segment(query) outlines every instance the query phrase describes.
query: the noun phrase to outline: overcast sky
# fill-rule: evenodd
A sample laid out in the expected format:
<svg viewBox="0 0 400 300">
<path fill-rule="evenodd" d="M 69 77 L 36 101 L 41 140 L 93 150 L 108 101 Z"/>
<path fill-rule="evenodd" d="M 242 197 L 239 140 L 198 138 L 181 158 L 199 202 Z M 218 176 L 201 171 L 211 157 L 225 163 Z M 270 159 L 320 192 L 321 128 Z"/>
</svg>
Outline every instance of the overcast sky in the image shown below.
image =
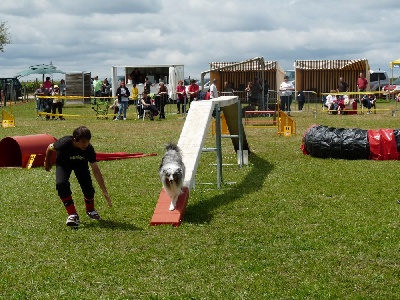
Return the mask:
<svg viewBox="0 0 400 300">
<path fill-rule="evenodd" d="M 129 65 L 183 64 L 185 68 L 185 77 L 200 78 L 200 73 L 209 69 L 209 62 L 227 62 L 242 61 L 261 56 L 267 61 L 277 61 L 283 69 L 293 69 L 294 60 L 341 59 L 357 59 L 366 58 L 374 71 L 378 69 L 390 71 L 388 62 L 400 58 L 400 0 L 255 0 L 251 1 L 239 0 L 121 0 L 117 1 L 87 0 L 48 1 L 44 0 L 1 0 L 0 22 L 6 22 L 12 43 L 5 46 L 4 53 L 0 53 L 1 77 L 12 76 L 32 65 L 53 63 L 57 68 L 67 72 L 87 71 L 102 78 L 110 78 L 112 65 Z M 34 79 L 42 76 L 30 76 L 23 79 Z M 395 77 L 400 75 L 399 69 L 395 69 Z"/>
</svg>

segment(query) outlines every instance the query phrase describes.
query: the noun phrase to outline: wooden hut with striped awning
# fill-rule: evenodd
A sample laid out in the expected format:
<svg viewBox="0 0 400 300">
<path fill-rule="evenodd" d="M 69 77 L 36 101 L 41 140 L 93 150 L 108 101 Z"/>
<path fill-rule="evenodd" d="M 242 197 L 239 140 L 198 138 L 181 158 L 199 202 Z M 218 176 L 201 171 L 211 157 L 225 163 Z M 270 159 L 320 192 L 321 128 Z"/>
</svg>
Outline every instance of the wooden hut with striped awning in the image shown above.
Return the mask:
<svg viewBox="0 0 400 300">
<path fill-rule="evenodd" d="M 214 78 L 218 80 L 217 85 L 218 90 L 222 92 L 224 91 L 224 82 L 228 82 L 231 83 L 233 89 L 237 91 L 244 91 L 248 82 L 253 82 L 255 77 L 259 78 L 261 85 L 265 80 L 268 82 L 270 90 L 278 90 L 280 84 L 283 80 L 284 75 L 284 71 L 276 61 L 264 61 L 264 57 L 258 57 L 240 62 L 210 62 L 210 70 L 202 73 L 203 78 L 205 73 L 210 73 L 210 79 L 213 80 Z"/>
<path fill-rule="evenodd" d="M 367 59 L 355 59 L 353 60 L 296 60 L 294 65 L 295 69 L 296 87 L 296 91 L 314 91 L 318 93 L 328 92 L 333 89 L 337 88 L 340 76 L 343 77 L 345 82 L 349 83 L 349 92 L 357 91 L 357 85 L 356 85 L 360 72 L 364 73 L 369 82 L 369 72 L 370 68 Z"/>
</svg>

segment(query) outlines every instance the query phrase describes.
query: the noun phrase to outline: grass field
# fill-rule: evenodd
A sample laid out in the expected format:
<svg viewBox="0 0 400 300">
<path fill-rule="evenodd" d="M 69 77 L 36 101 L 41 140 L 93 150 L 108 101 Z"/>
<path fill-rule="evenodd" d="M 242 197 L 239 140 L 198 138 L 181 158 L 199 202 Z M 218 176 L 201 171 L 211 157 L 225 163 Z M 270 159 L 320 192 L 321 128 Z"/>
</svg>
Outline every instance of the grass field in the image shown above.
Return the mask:
<svg viewBox="0 0 400 300">
<path fill-rule="evenodd" d="M 133 119 L 133 107 L 129 109 L 129 121 L 97 120 L 90 106 L 66 106 L 63 112 L 85 116 L 61 121 L 36 120 L 35 103 L 31 102 L 11 106 L 16 124 L 15 128 L 0 128 L 0 137 L 48 133 L 58 138 L 70 134 L 78 125 L 87 125 L 92 131 L 92 143 L 98 152 L 157 152 L 157 156 L 132 159 L 99 162 L 114 206 L 109 209 L 96 184 L 96 206 L 103 219 L 97 223 L 85 217 L 81 191 L 74 177 L 71 181 L 77 208 L 81 215 L 81 226 L 75 231 L 65 225 L 66 213 L 56 193 L 54 168 L 48 173 L 42 168 L 0 168 L 1 191 L 0 230 L 0 299 L 400 299 L 400 205 L 396 202 L 399 195 L 399 161 L 389 161 L 316 159 L 302 154 L 300 146 L 303 133 L 311 124 L 368 129 L 400 128 L 399 115 L 392 117 L 392 109 L 398 107 L 393 103 L 378 103 L 377 115 L 329 115 L 321 111 L 321 107 L 313 104 L 304 112 L 292 114 L 297 123 L 297 134 L 289 137 L 278 137 L 274 128 L 245 128 L 250 148 L 249 165 L 239 168 L 231 142 L 223 138 L 223 163 L 230 164 L 223 167 L 224 184 L 220 190 L 216 188 L 215 154 L 203 152 L 196 178 L 196 190 L 192 189 L 183 223 L 178 227 L 149 225 L 161 188 L 158 176 L 158 168 L 166 143 L 178 140 L 185 120 L 174 114 L 168 114 L 166 120 L 152 122 Z M 205 147 L 216 146 L 210 130 Z M 313 111 L 316 107 L 318 111 L 315 119 Z"/>
</svg>

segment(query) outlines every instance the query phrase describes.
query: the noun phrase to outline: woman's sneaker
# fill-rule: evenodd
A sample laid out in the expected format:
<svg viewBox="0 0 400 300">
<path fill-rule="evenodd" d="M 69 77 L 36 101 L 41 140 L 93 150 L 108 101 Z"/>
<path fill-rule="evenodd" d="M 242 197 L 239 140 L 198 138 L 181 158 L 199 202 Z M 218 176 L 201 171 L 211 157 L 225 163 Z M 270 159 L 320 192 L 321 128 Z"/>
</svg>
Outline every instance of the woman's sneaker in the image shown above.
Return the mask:
<svg viewBox="0 0 400 300">
<path fill-rule="evenodd" d="M 92 210 L 92 211 L 87 212 L 88 217 L 95 220 L 99 220 L 100 219 L 100 215 L 98 214 L 96 210 Z"/>
<path fill-rule="evenodd" d="M 80 220 L 78 215 L 76 214 L 73 214 L 69 215 L 66 221 L 66 225 L 69 226 L 79 226 L 80 224 Z"/>
</svg>

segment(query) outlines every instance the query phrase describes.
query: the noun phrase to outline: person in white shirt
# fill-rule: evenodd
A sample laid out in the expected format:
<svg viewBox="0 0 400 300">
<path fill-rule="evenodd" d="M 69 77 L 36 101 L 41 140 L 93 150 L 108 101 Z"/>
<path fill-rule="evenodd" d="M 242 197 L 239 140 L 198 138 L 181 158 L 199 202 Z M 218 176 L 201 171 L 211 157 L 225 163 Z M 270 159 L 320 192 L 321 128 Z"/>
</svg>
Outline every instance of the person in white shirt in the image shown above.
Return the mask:
<svg viewBox="0 0 400 300">
<path fill-rule="evenodd" d="M 121 118 L 122 113 L 123 115 L 123 120 L 126 120 L 126 114 L 128 106 L 129 99 L 130 93 L 129 89 L 125 86 L 125 81 L 123 80 L 121 80 L 120 85 L 116 92 L 116 96 L 118 97 L 118 101 L 120 105 L 117 116 L 114 120 L 120 120 Z"/>
<path fill-rule="evenodd" d="M 217 80 L 218 79 L 214 79 L 212 85 L 210 87 L 210 99 L 216 98 L 220 97 L 218 95 L 218 91 L 216 86 Z"/>
<path fill-rule="evenodd" d="M 281 84 L 279 89 L 281 102 L 281 110 L 290 112 L 290 105 L 292 101 L 292 92 L 294 91 L 294 87 L 292 83 L 288 81 L 289 77 L 285 75 L 284 80 Z"/>
<path fill-rule="evenodd" d="M 336 94 L 335 96 L 336 92 L 335 90 L 331 90 L 330 93 L 332 94 L 327 95 L 325 105 L 328 109 L 329 110 L 334 110 L 334 105 L 337 101 Z"/>
</svg>

